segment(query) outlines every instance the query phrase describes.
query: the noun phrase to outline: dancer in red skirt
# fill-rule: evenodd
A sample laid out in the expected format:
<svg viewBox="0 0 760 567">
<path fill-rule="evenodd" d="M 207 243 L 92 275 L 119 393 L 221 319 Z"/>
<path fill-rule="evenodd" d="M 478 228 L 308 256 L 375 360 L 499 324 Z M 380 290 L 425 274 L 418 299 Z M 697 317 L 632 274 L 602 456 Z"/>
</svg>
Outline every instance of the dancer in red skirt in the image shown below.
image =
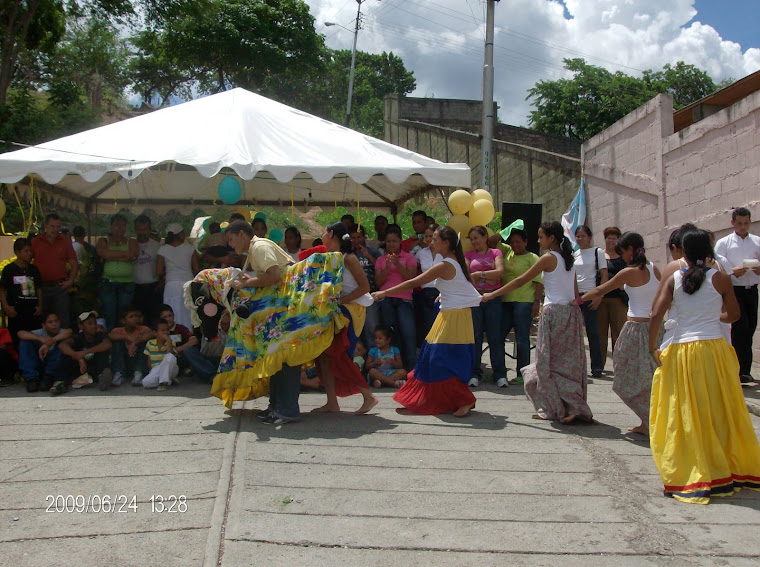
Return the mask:
<svg viewBox="0 0 760 567">
<path fill-rule="evenodd" d="M 460 243 L 460 237 L 452 228 L 444 226 L 437 228 L 433 236 L 433 245 L 437 255 L 431 268 L 422 274 L 389 289 L 373 293 L 374 300 L 381 300 L 388 294 L 414 288 L 435 280 L 435 287 L 440 291 L 440 310 L 422 346 L 414 370 L 409 373 L 407 383 L 394 395 L 394 399 L 413 413 L 429 415 L 451 413 L 458 417 L 465 417 L 475 405 L 476 399 L 467 385 L 476 356 L 471 308 L 480 305 L 480 295 L 472 285 Z"/>
</svg>

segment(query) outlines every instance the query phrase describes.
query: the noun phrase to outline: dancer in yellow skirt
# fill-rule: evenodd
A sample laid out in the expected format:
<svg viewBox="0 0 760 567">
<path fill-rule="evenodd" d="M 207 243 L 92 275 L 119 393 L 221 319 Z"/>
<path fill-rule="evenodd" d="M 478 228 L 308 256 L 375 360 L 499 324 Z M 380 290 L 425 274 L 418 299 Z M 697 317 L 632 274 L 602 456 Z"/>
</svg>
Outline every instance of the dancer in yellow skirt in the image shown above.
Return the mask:
<svg viewBox="0 0 760 567">
<path fill-rule="evenodd" d="M 734 322 L 740 314 L 729 276 L 706 267 L 713 254 L 708 234 L 701 230 L 690 230 L 683 235 L 683 251 L 688 267 L 669 276 L 655 302 L 650 322 L 649 347 L 659 366 L 653 378 L 650 412 L 650 443 L 655 463 L 664 482 L 664 494 L 685 502 L 707 504 L 711 497 L 729 496 L 743 488 L 760 489 L 760 451 L 737 376 L 738 364 L 735 353 L 724 339 L 720 322 Z M 672 342 L 663 352 L 657 351 L 658 331 L 664 315 L 671 303 L 677 307 L 677 318 Z"/>
</svg>

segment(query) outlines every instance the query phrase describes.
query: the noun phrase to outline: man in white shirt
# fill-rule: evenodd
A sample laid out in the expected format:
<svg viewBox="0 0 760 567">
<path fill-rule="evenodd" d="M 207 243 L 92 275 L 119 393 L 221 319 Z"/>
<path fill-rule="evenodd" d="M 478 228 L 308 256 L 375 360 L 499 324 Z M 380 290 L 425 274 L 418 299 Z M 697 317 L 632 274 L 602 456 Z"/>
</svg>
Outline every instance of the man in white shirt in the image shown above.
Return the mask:
<svg viewBox="0 0 760 567">
<path fill-rule="evenodd" d="M 742 384 L 753 381 L 751 374 L 753 336 L 757 326 L 758 312 L 758 283 L 760 283 L 760 267 L 745 267 L 745 261 L 751 260 L 760 261 L 760 237 L 750 234 L 751 212 L 746 207 L 738 207 L 732 213 L 733 233 L 721 239 L 716 243 L 715 252 L 727 259 L 732 270 L 732 278 L 735 294 L 740 308 L 741 316 L 731 327 L 732 344 L 736 352 L 740 367 L 740 377 Z"/>
<path fill-rule="evenodd" d="M 135 232 L 139 250 L 138 258 L 134 261 L 135 303 L 141 308 L 146 324 L 150 324 L 153 317 L 157 316 L 156 309 L 163 302 L 158 287 L 158 277 L 156 268 L 158 253 L 161 243 L 151 238 L 151 219 L 146 215 L 139 215 L 134 222 Z"/>
</svg>

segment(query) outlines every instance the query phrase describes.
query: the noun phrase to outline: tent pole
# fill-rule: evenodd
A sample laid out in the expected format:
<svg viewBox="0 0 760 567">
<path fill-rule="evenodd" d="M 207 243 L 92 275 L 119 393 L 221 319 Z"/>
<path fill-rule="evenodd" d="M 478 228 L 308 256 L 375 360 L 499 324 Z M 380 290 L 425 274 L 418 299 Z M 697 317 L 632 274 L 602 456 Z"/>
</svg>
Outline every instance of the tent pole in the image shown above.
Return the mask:
<svg viewBox="0 0 760 567">
<path fill-rule="evenodd" d="M 398 209 L 396 204 L 393 204 L 391 207 L 391 213 L 393 217 L 393 221 L 396 225 L 397 223 L 397 219 Z"/>
<path fill-rule="evenodd" d="M 91 218 L 92 206 L 92 202 L 88 200 L 85 205 L 85 211 L 87 219 L 87 230 L 88 242 L 91 242 L 92 238 L 92 227 Z"/>
</svg>

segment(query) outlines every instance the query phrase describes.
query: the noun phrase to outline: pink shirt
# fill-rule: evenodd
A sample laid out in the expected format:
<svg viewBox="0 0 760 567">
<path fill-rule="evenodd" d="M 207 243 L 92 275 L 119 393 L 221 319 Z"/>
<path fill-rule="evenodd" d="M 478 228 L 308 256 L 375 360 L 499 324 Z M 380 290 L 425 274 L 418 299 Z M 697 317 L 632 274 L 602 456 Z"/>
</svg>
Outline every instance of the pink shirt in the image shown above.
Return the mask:
<svg viewBox="0 0 760 567">
<path fill-rule="evenodd" d="M 388 289 L 406 281 L 395 266 L 391 263 L 386 282 L 380 288 L 381 291 Z M 399 263 L 407 268 L 415 267 L 418 264 L 416 258 L 411 254 L 402 250 L 398 256 Z M 407 300 L 412 300 L 412 289 L 388 295 L 387 297 L 395 297 Z M 388 262 L 386 254 L 377 259 L 375 266 L 375 271 L 384 270 Z"/>
<path fill-rule="evenodd" d="M 495 259 L 503 256 L 502 252 L 497 249 L 490 248 L 482 255 L 473 250 L 465 253 L 465 258 L 469 261 L 470 267 L 470 273 L 477 272 L 496 270 Z M 473 281 L 473 284 L 478 291 L 489 291 L 498 289 L 502 285 L 499 281 L 492 283 L 478 279 Z"/>
</svg>

